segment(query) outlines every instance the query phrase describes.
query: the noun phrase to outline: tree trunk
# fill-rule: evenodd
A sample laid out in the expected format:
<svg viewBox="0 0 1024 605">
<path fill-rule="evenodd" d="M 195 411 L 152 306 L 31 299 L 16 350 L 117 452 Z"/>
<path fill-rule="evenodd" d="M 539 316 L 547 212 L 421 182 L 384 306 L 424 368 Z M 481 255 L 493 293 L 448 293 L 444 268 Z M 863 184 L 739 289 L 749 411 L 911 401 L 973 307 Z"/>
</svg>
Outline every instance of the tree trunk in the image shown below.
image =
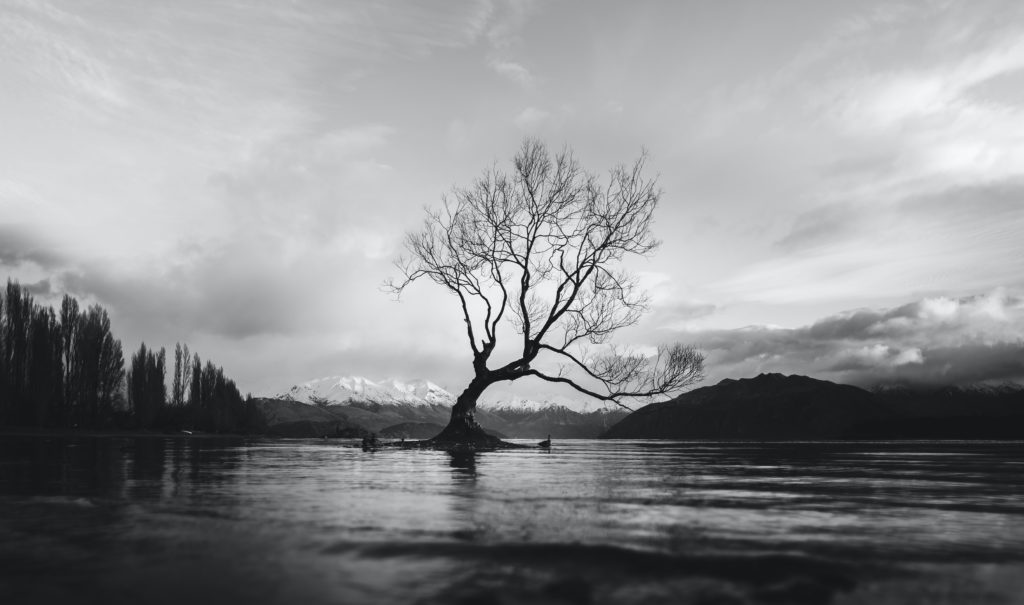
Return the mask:
<svg viewBox="0 0 1024 605">
<path fill-rule="evenodd" d="M 428 441 L 435 445 L 443 445 L 481 447 L 499 447 L 505 444 L 502 440 L 485 432 L 483 428 L 475 421 L 475 411 L 478 398 L 491 383 L 483 378 L 478 377 L 473 379 L 457 400 L 452 409 L 451 417 L 448 426 L 439 434 Z"/>
</svg>

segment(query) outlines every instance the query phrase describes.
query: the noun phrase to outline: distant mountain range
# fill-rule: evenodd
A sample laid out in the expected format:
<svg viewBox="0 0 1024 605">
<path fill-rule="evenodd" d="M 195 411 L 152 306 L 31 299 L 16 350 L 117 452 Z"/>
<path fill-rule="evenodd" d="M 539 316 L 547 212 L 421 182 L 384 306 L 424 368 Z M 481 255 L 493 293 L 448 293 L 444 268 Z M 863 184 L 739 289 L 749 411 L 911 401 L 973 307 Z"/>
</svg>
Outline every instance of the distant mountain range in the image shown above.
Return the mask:
<svg viewBox="0 0 1024 605">
<path fill-rule="evenodd" d="M 266 432 L 282 436 L 305 437 L 338 434 L 348 436 L 376 433 L 390 437 L 422 438 L 425 433 L 447 424 L 456 396 L 428 380 L 405 381 L 394 379 L 375 381 L 362 377 L 334 376 L 314 380 L 295 386 L 277 396 L 256 399 L 256 407 L 263 419 Z M 625 409 L 607 408 L 578 411 L 556 401 L 537 401 L 518 398 L 510 401 L 480 402 L 475 418 L 486 429 L 497 435 L 512 438 L 595 438 L 628 414 Z"/>
<path fill-rule="evenodd" d="M 561 403 L 520 399 L 479 404 L 476 417 L 483 427 L 495 434 L 512 438 L 622 438 L 777 440 L 856 439 L 1024 439 L 1024 387 L 1015 384 L 918 388 L 886 386 L 868 390 L 797 375 L 763 374 L 753 378 L 721 380 L 718 384 L 696 389 L 667 402 L 651 404 L 630 414 L 620 408 L 599 408 L 594 411 L 577 411 Z M 455 396 L 431 381 L 373 380 L 338 376 L 309 381 L 291 388 L 277 397 L 256 399 L 256 405 L 268 434 L 297 437 L 332 435 L 356 437 L 376 433 L 383 437 L 416 439 L 432 436 L 448 423 Z"/>
<path fill-rule="evenodd" d="M 422 406 L 443 405 L 451 406 L 457 398 L 443 388 L 427 380 L 416 380 L 405 382 L 391 378 L 380 381 L 373 381 L 364 377 L 352 376 L 333 376 L 313 380 L 295 386 L 277 397 L 310 404 L 320 404 L 335 405 L 355 402 Z"/>
<path fill-rule="evenodd" d="M 408 381 L 392 378 L 376 381 L 361 376 L 332 376 L 312 380 L 292 387 L 285 392 L 270 398 L 293 400 L 310 404 L 331 405 L 353 403 L 399 404 L 416 406 L 453 405 L 457 396 L 429 380 L 420 379 Z M 478 407 L 494 410 L 539 410 L 550 407 L 559 406 L 586 412 L 608 407 L 604 405 L 593 406 L 586 402 L 582 403 L 562 397 L 547 397 L 541 400 L 514 397 L 510 399 L 494 400 L 485 399 L 478 402 Z"/>
<path fill-rule="evenodd" d="M 715 385 L 696 389 L 670 401 L 646 406 L 629 415 L 603 435 L 609 438 L 788 440 L 847 439 L 1024 439 L 1024 387 L 1017 385 L 930 388 L 884 387 L 867 390 L 797 375 L 763 374 L 753 378 L 736 380 L 726 379 Z"/>
</svg>

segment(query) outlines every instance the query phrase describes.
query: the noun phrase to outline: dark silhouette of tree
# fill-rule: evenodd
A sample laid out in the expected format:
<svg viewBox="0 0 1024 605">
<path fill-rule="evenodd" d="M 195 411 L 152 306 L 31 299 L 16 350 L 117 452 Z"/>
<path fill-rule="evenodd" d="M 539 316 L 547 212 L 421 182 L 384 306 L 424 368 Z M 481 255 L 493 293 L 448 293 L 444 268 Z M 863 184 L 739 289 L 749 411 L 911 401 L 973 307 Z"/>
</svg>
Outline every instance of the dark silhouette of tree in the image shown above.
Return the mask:
<svg viewBox="0 0 1024 605">
<path fill-rule="evenodd" d="M 225 376 L 223 369 L 208 361 L 204 367 L 198 355 L 191 356 L 187 345 L 176 344 L 170 403 L 166 383 L 166 350 L 149 348 L 143 343 L 131 359 L 127 382 L 121 342 L 113 337 L 108 313 L 96 304 L 83 311 L 75 297 L 64 295 L 59 312 L 36 303 L 27 291 L 11 280 L 0 293 L 0 425 L 97 427 L 130 426 L 147 429 L 192 427 L 218 432 L 252 430 L 259 425 L 252 405 L 243 400 L 234 382 Z"/>
<path fill-rule="evenodd" d="M 204 425 L 208 430 L 220 426 L 219 410 L 215 404 L 217 397 L 217 393 L 215 392 L 217 373 L 217 368 L 208 360 L 200 372 L 201 390 L 203 397 L 201 409 L 203 410 Z"/>
<path fill-rule="evenodd" d="M 166 378 L 166 361 L 164 348 L 157 351 L 149 348 L 143 343 L 131 359 L 131 368 L 128 374 L 128 396 L 137 426 L 146 429 L 180 430 L 185 428 L 213 432 L 234 432 L 253 430 L 258 423 L 252 416 L 252 406 L 247 406 L 234 382 L 225 376 L 223 369 L 208 361 L 204 365 L 198 353 L 188 358 L 188 347 L 179 343 L 176 347 L 171 379 L 171 400 L 167 401 Z M 176 398 L 180 398 L 181 404 L 174 403 Z"/>
<path fill-rule="evenodd" d="M 0 291 L 0 425 L 7 424 L 10 420 L 11 395 L 9 391 L 9 364 L 7 348 L 6 329 L 6 297 L 4 292 Z"/>
<path fill-rule="evenodd" d="M 60 330 L 61 364 L 63 372 L 63 394 L 61 398 L 58 423 L 62 426 L 66 426 L 71 422 L 72 410 L 77 408 L 79 401 L 79 369 L 75 357 L 80 316 L 78 301 L 69 295 L 65 294 L 62 300 L 60 311 Z"/>
<path fill-rule="evenodd" d="M 3 333 L 6 373 L 6 413 L 8 420 L 20 424 L 28 423 L 32 415 L 29 401 L 27 384 L 28 380 L 28 370 L 30 326 L 34 302 L 32 296 L 18 284 L 7 280 L 3 322 Z"/>
<path fill-rule="evenodd" d="M 617 266 L 626 256 L 649 256 L 659 245 L 651 233 L 652 216 L 661 195 L 655 180 L 644 176 L 645 155 L 631 165 L 614 168 L 606 184 L 582 168 L 568 149 L 553 156 L 537 140 L 526 140 L 514 159 L 511 173 L 492 167 L 467 188 L 455 188 L 438 209 L 429 209 L 423 228 L 406 236 L 407 256 L 397 261 L 403 279 L 388 283 L 396 294 L 424 277 L 443 287 L 458 299 L 472 354 L 473 378 L 454 404 L 449 425 L 433 441 L 494 445 L 498 440 L 486 434 L 474 420 L 477 399 L 494 383 L 530 377 L 571 387 L 589 397 L 621 404 L 631 399 L 672 395 L 703 378 L 703 355 L 693 347 L 677 344 L 659 347 L 653 356 L 609 346 L 613 332 L 636 323 L 647 308 L 648 298 L 638 287 L 636 277 Z M 491 364 L 503 327 L 510 325 L 516 335 L 513 359 L 497 366 Z M 558 371 L 542 369 L 557 363 Z"/>
<path fill-rule="evenodd" d="M 174 354 L 174 365 L 172 377 L 172 386 L 171 405 L 177 407 L 183 405 L 182 361 L 183 350 L 180 343 L 176 343 Z"/>
<path fill-rule="evenodd" d="M 107 312 L 98 305 L 91 305 L 84 314 L 79 315 L 73 362 L 78 403 L 72 414 L 75 423 L 82 426 L 99 427 L 109 421 L 114 411 L 121 403 L 120 397 L 125 375 L 122 347 L 119 340 L 114 339 L 110 331 L 110 321 Z"/>
<path fill-rule="evenodd" d="M 51 308 L 35 306 L 32 311 L 29 333 L 29 353 L 27 374 L 28 407 L 32 413 L 24 419 L 24 424 L 32 424 L 38 426 L 47 426 L 52 424 L 57 412 L 63 389 L 63 375 L 61 363 L 60 328 L 56 315 Z"/>
<path fill-rule="evenodd" d="M 122 403 L 122 393 L 125 377 L 124 361 L 122 347 L 120 341 L 114 338 L 109 331 L 109 320 L 107 320 L 108 330 L 103 336 L 98 368 L 99 375 L 98 379 L 100 412 L 104 417 L 109 418 L 114 410 L 118 409 Z M 104 310 L 102 315 L 107 316 Z"/>
<path fill-rule="evenodd" d="M 131 357 L 131 368 L 128 374 L 128 391 L 129 403 L 133 411 L 137 425 L 141 428 L 153 428 L 160 419 L 166 404 L 165 365 L 165 351 L 162 347 L 158 352 L 148 349 L 143 342 L 139 350 Z"/>
<path fill-rule="evenodd" d="M 189 406 L 192 412 L 193 426 L 198 427 L 204 425 L 203 401 L 202 380 L 202 363 L 199 355 L 195 352 L 189 371 L 190 375 Z"/>
<path fill-rule="evenodd" d="M 188 344 L 182 344 L 182 365 L 180 370 L 181 374 L 182 387 L 181 388 L 181 404 L 186 405 L 191 385 L 191 373 L 189 365 L 190 361 L 190 354 Z"/>
<path fill-rule="evenodd" d="M 191 372 L 189 367 L 190 361 L 189 350 L 187 344 L 176 343 L 174 355 L 174 366 L 172 380 L 172 390 L 171 405 L 178 407 L 184 406 L 187 402 L 190 385 Z"/>
<path fill-rule="evenodd" d="M 204 365 L 198 353 L 194 354 L 190 364 L 187 357 L 187 347 L 182 347 L 181 365 L 183 390 L 185 383 L 189 386 L 185 417 L 190 420 L 190 426 L 197 429 L 215 432 L 235 432 L 255 429 L 256 419 L 252 417 L 252 411 L 243 399 L 235 383 L 226 377 L 222 368 L 208 361 Z"/>
<path fill-rule="evenodd" d="M 124 372 L 121 344 L 111 335 L 109 316 L 96 304 L 80 314 L 77 301 L 68 296 L 64 297 L 59 315 L 51 308 L 36 303 L 30 293 L 9 279 L 0 301 L 0 422 L 36 426 L 98 426 L 110 423 L 114 410 L 120 406 Z"/>
</svg>

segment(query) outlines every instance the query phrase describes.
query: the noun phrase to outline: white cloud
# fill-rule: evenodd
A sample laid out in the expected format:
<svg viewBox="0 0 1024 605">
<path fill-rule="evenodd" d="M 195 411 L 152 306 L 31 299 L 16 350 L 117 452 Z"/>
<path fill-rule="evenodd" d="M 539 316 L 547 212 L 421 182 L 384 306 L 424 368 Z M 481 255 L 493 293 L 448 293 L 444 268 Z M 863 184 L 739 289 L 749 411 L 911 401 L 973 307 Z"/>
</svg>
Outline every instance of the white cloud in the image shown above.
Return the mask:
<svg viewBox="0 0 1024 605">
<path fill-rule="evenodd" d="M 920 318 L 927 320 L 947 320 L 952 318 L 956 315 L 960 308 L 960 301 L 944 297 L 924 299 L 920 304 Z"/>
<path fill-rule="evenodd" d="M 714 378 L 746 376 L 769 371 L 806 374 L 839 381 L 867 385 L 883 382 L 902 381 L 929 383 L 964 383 L 988 381 L 1024 380 L 1024 299 L 999 288 L 987 294 L 961 298 L 931 297 L 890 309 L 858 309 L 823 318 L 805 327 L 782 329 L 753 325 L 741 330 L 692 330 L 678 335 L 686 340 L 696 343 L 708 353 L 708 374 Z"/>
<path fill-rule="evenodd" d="M 893 364 L 897 366 L 908 364 L 922 364 L 924 360 L 922 352 L 920 348 L 913 347 L 900 352 L 893 358 Z"/>
<path fill-rule="evenodd" d="M 488 64 L 496 73 L 524 87 L 530 87 L 533 83 L 533 77 L 530 71 L 525 67 L 519 63 L 510 61 L 492 60 Z"/>
<path fill-rule="evenodd" d="M 513 121 L 516 126 L 522 130 L 530 131 L 536 129 L 543 123 L 550 118 L 550 113 L 532 106 L 526 108 L 517 115 Z"/>
<path fill-rule="evenodd" d="M 832 362 L 834 366 L 850 369 L 851 365 L 865 372 L 875 371 L 880 374 L 897 367 L 909 364 L 924 364 L 924 359 L 922 351 L 919 347 L 910 347 L 902 350 L 886 344 L 877 343 L 840 351 L 835 354 Z"/>
<path fill-rule="evenodd" d="M 893 351 L 889 346 L 882 344 L 876 344 L 872 345 L 865 345 L 848 352 L 854 358 L 873 366 L 882 365 L 889 358 L 893 355 Z"/>
</svg>

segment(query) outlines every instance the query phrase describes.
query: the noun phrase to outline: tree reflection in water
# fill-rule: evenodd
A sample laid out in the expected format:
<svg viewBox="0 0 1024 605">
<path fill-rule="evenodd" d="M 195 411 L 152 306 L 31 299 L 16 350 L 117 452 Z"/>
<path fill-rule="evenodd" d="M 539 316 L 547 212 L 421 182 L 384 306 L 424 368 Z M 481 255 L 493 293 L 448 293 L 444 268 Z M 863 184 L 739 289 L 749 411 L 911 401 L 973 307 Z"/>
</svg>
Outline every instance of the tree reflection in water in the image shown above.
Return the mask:
<svg viewBox="0 0 1024 605">
<path fill-rule="evenodd" d="M 473 451 L 457 451 L 453 450 L 447 452 L 449 456 L 449 465 L 453 470 L 453 477 L 470 478 L 475 478 L 477 473 L 476 461 L 477 452 Z"/>
</svg>

